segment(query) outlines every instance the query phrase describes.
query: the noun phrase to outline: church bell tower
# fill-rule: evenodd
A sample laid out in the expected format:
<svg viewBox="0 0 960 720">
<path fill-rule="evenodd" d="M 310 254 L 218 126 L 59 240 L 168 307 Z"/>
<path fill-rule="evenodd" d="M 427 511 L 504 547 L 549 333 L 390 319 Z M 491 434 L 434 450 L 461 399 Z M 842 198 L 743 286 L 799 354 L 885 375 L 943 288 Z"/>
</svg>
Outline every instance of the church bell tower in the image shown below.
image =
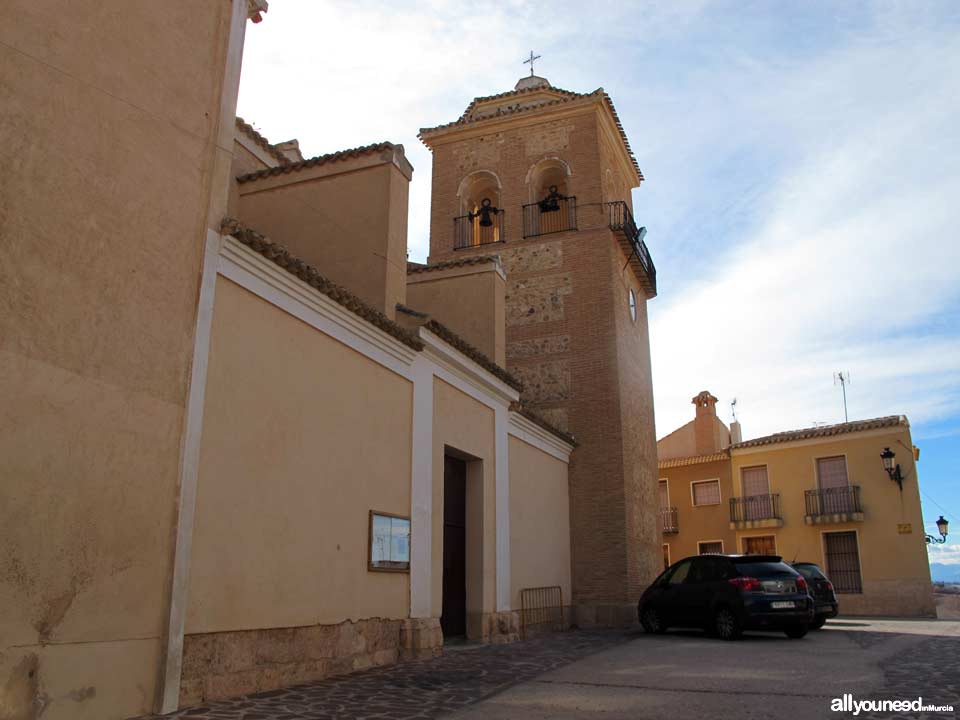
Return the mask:
<svg viewBox="0 0 960 720">
<path fill-rule="evenodd" d="M 533 75 L 520 79 L 513 91 L 474 99 L 457 121 L 420 131 L 420 138 L 433 152 L 430 264 L 480 255 L 499 255 L 507 275 L 505 304 L 507 369 L 523 381 L 523 402 L 550 423 L 574 435 L 579 444 L 570 463 L 570 505 L 573 606 L 578 624 L 619 624 L 635 620 L 635 604 L 641 592 L 663 566 L 658 526 L 657 465 L 647 312 L 647 302 L 657 293 L 655 269 L 632 213 L 631 192 L 643 179 L 611 100 L 602 88 L 586 94 L 557 89 L 544 78 Z"/>
</svg>

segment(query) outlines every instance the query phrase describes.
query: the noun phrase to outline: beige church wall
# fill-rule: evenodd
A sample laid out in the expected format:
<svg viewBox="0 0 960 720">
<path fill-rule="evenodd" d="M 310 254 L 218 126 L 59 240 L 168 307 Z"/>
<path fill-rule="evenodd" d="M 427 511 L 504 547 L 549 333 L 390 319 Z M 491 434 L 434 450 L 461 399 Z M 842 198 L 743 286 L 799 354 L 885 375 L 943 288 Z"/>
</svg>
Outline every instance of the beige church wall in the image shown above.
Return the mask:
<svg viewBox="0 0 960 720">
<path fill-rule="evenodd" d="M 151 711 L 160 664 L 160 640 L 166 626 L 182 425 L 192 351 L 196 307 L 229 28 L 230 2 L 135 4 L 118 13 L 93 0 L 62 3 L 14 0 L 5 4 L 5 14 L 16 21 L 0 25 L 0 126 L 5 129 L 0 151 L 0 214 L 3 218 L 0 272 L 0 425 L 0 549 L 0 716 L 111 720 Z"/>
<path fill-rule="evenodd" d="M 521 589 L 560 585 L 564 606 L 571 604 L 571 585 L 568 468 L 567 464 L 512 435 L 509 440 L 511 584 L 511 605 L 516 611 L 521 609 Z"/>
<path fill-rule="evenodd" d="M 237 215 L 244 223 L 267 236 L 392 319 L 397 302 L 404 302 L 406 290 L 406 247 L 408 178 L 394 165 L 374 157 L 358 168 L 353 167 L 359 160 L 333 163 L 240 183 Z"/>
<path fill-rule="evenodd" d="M 914 463 L 909 429 L 886 430 L 837 436 L 828 442 L 809 441 L 734 450 L 732 459 L 733 483 L 737 487 L 743 467 L 766 464 L 771 493 L 779 493 L 783 526 L 775 530 L 777 552 L 786 558 L 815 562 L 826 569 L 823 533 L 849 531 L 857 532 L 863 587 L 863 594 L 838 594 L 841 614 L 881 614 L 929 617 L 935 613 L 918 488 L 918 464 Z M 864 517 L 862 522 L 806 524 L 804 492 L 817 488 L 816 458 L 845 455 L 849 484 L 860 486 L 860 500 Z M 902 494 L 883 469 L 880 456 L 886 446 L 892 449 L 905 477 Z M 737 532 L 738 544 L 747 535 L 766 534 L 761 529 Z"/>
<path fill-rule="evenodd" d="M 442 324 L 449 328 L 502 367 L 506 365 L 505 338 L 505 281 L 492 263 L 485 265 L 417 273 L 408 276 L 407 293 L 407 304 L 414 309 L 428 313 Z"/>
<path fill-rule="evenodd" d="M 223 278 L 218 278 L 208 374 L 186 632 L 197 633 L 338 623 L 346 619 L 407 617 L 409 606 L 408 574 L 367 571 L 369 510 L 410 517 L 410 489 L 412 390 L 411 383 Z"/>
<path fill-rule="evenodd" d="M 474 639 L 484 639 L 489 633 L 490 615 L 495 612 L 496 535 L 494 411 L 441 379 L 434 378 L 433 450 L 432 614 L 440 618 L 442 606 L 444 453 L 449 452 L 467 461 L 467 546 L 466 550 L 467 574 L 467 634 Z"/>
</svg>

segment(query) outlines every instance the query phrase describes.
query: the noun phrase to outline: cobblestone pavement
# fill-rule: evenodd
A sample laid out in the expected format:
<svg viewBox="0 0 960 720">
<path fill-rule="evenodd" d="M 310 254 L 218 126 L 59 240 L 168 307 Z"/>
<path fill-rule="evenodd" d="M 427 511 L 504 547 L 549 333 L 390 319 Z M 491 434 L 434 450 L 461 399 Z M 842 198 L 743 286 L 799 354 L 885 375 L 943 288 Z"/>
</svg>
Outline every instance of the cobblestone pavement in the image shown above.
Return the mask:
<svg viewBox="0 0 960 720">
<path fill-rule="evenodd" d="M 378 668 L 295 688 L 260 693 L 233 700 L 209 704 L 158 717 L 185 720 L 334 720 L 436 718 L 487 698 L 507 688 L 624 642 L 631 637 L 620 631 L 576 631 L 556 634 L 508 645 L 491 645 L 453 649 L 438 658 Z"/>
<path fill-rule="evenodd" d="M 960 637 L 940 637 L 921 641 L 880 662 L 884 677 L 883 688 L 869 699 L 912 700 L 922 697 L 925 705 L 953 705 L 955 712 L 936 712 L 916 714 L 906 713 L 862 713 L 860 717 L 873 718 L 960 718 Z"/>
</svg>

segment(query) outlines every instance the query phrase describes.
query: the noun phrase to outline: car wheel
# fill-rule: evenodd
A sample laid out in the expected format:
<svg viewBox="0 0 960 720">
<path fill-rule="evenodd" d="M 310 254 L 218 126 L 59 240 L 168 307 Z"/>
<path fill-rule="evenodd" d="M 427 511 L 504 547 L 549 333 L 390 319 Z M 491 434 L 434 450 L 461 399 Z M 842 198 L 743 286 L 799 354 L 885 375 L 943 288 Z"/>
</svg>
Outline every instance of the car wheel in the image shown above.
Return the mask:
<svg viewBox="0 0 960 720">
<path fill-rule="evenodd" d="M 786 636 L 792 639 L 798 639 L 803 638 L 807 633 L 809 629 L 805 626 L 796 626 L 785 629 Z"/>
<path fill-rule="evenodd" d="M 735 640 L 742 636 L 742 628 L 740 623 L 733 611 L 726 607 L 721 607 L 715 612 L 713 627 L 715 634 L 720 638 L 726 640 Z"/>
<path fill-rule="evenodd" d="M 647 607 L 642 611 L 641 622 L 642 626 L 646 633 L 653 634 L 663 634 L 667 629 L 659 612 L 654 607 Z"/>
<path fill-rule="evenodd" d="M 824 616 L 817 616 L 811 623 L 809 627 L 811 629 L 817 630 L 822 628 L 825 623 L 827 618 Z"/>
</svg>

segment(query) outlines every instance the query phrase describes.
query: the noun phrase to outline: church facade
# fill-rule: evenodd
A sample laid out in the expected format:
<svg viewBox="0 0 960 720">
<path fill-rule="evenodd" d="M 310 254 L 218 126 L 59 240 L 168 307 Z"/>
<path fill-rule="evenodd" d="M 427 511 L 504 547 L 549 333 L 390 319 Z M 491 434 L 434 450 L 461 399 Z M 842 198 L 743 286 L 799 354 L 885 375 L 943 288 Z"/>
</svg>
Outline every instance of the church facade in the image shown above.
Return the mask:
<svg viewBox="0 0 960 720">
<path fill-rule="evenodd" d="M 16 48 L 1 71 L 17 99 L 2 110 L 18 141 L 3 146 L 26 192 L 3 192 L 4 299 L 11 312 L 2 317 L 3 481 L 0 490 L 0 711 L 14 718 L 123 718 L 261 691 L 441 652 L 448 638 L 507 643 L 544 628 L 632 621 L 631 604 L 659 564 L 646 302 L 656 291 L 654 268 L 630 213 L 629 189 L 641 179 L 608 96 L 559 91 L 540 79 L 525 79 L 513 93 L 474 101 L 463 122 L 421 134 L 434 151 L 434 222 L 428 263 L 406 262 L 407 195 L 412 169 L 401 146 L 384 142 L 305 160 L 295 140 L 273 144 L 235 114 L 244 33 L 267 9 L 263 0 L 133 7 L 122 17 L 96 15 L 97 2 L 74 2 L 50 24 L 33 3 L 18 3 L 22 26 L 4 47 Z M 489 136 L 505 140 L 498 151 L 482 149 Z M 197 34 L 184 53 L 183 27 Z M 71 35 L 70 52 L 50 52 Z M 117 39 L 144 36 L 135 48 Z"/>
</svg>

